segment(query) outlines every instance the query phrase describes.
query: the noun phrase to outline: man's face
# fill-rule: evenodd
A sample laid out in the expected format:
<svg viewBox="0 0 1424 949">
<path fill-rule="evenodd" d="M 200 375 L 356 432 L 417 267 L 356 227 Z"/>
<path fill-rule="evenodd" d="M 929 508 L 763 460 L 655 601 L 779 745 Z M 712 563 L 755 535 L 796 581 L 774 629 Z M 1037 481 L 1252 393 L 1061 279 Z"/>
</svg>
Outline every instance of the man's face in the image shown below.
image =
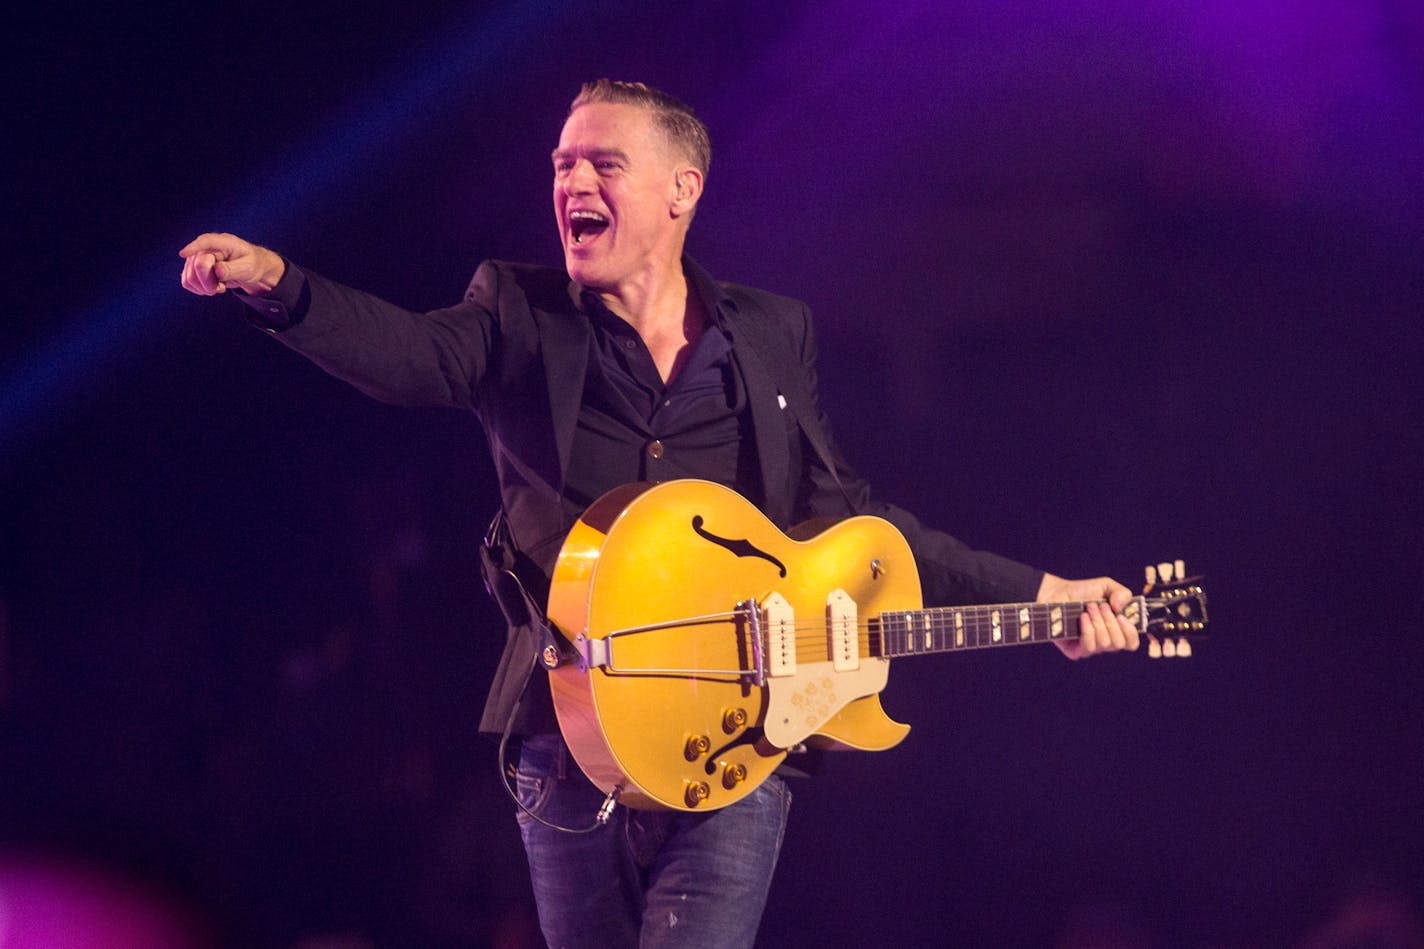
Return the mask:
<svg viewBox="0 0 1424 949">
<path fill-rule="evenodd" d="M 578 108 L 566 121 L 553 156 L 554 179 L 553 200 L 569 275 L 585 286 L 613 292 L 637 274 L 679 262 L 683 227 L 674 213 L 677 190 L 677 162 L 648 110 L 629 104 L 591 103 Z"/>
</svg>

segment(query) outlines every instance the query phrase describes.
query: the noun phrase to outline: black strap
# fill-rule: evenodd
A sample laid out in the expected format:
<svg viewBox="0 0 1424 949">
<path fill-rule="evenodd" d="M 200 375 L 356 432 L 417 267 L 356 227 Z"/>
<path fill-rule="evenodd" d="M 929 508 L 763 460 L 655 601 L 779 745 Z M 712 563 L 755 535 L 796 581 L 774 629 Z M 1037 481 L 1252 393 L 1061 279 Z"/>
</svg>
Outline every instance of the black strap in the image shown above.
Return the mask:
<svg viewBox="0 0 1424 949">
<path fill-rule="evenodd" d="M 834 460 L 825 441 L 823 432 L 817 421 L 813 420 L 808 425 L 805 413 L 797 410 L 796 403 L 800 400 L 787 398 L 787 409 L 792 412 L 800 429 L 829 473 L 833 481 L 845 499 L 850 513 L 855 515 L 858 511 L 858 507 L 838 475 Z M 784 391 L 781 397 L 786 398 Z"/>
<path fill-rule="evenodd" d="M 849 513 L 856 514 L 860 510 L 840 478 L 824 433 L 812 408 L 810 393 L 806 390 L 803 363 L 788 352 L 784 341 L 763 330 L 763 326 L 774 321 L 753 300 L 742 300 L 739 305 L 750 311 L 739 323 L 743 330 L 756 337 L 752 345 L 742 347 L 742 358 L 762 366 L 808 441 L 847 503 Z"/>
<path fill-rule="evenodd" d="M 542 607 L 529 592 L 516 570 L 519 557 L 505 511 L 501 505 L 495 514 L 485 534 L 480 553 L 481 572 L 486 590 L 499 607 L 509 627 L 528 626 L 535 631 L 540 661 L 552 668 L 568 658 L 566 644 L 554 631 Z"/>
</svg>

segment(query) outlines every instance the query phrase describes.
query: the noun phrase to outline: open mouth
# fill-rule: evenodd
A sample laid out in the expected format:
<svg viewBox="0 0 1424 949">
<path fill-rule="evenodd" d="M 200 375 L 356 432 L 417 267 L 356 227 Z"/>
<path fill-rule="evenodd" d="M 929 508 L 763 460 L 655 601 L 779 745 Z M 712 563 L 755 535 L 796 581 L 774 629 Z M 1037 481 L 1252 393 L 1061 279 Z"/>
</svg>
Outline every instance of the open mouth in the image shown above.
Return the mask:
<svg viewBox="0 0 1424 949">
<path fill-rule="evenodd" d="M 571 239 L 574 244 L 582 244 L 586 238 L 591 238 L 607 229 L 609 222 L 606 216 L 596 211 L 582 210 L 575 210 L 568 213 Z"/>
</svg>

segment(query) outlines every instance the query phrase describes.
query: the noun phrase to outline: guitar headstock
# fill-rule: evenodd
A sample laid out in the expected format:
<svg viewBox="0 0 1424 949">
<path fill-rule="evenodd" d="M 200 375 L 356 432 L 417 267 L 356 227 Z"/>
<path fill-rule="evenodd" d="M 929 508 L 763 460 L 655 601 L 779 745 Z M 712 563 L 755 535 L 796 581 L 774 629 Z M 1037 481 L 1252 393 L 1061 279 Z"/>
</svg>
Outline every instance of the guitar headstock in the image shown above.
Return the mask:
<svg viewBox="0 0 1424 949">
<path fill-rule="evenodd" d="M 1141 595 L 1130 604 L 1128 614 L 1148 641 L 1149 658 L 1184 658 L 1192 655 L 1191 639 L 1204 637 L 1207 621 L 1206 596 L 1201 584 L 1202 577 L 1188 577 L 1182 560 L 1146 566 L 1146 584 Z"/>
</svg>

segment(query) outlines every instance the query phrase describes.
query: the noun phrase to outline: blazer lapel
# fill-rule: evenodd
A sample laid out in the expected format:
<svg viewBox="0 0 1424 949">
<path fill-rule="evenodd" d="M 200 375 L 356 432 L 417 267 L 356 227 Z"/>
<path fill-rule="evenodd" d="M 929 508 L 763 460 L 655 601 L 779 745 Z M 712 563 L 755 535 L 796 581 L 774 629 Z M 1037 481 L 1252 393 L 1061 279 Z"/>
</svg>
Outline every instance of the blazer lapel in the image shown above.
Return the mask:
<svg viewBox="0 0 1424 949">
<path fill-rule="evenodd" d="M 535 309 L 534 314 L 538 327 L 558 460 L 560 485 L 565 480 L 583 394 L 591 337 L 591 329 L 581 306 L 576 285 L 570 283 L 568 291 L 574 307 L 572 312 L 547 312 Z"/>
<path fill-rule="evenodd" d="M 789 523 L 793 500 L 788 494 L 790 459 L 788 444 L 786 402 L 777 381 L 786 374 L 779 368 L 767 364 L 776 362 L 775 347 L 767 346 L 755 326 L 755 319 L 738 312 L 734 318 L 728 316 L 727 325 L 733 339 L 733 357 L 746 390 L 762 483 L 765 514 L 775 523 L 783 528 Z"/>
</svg>

